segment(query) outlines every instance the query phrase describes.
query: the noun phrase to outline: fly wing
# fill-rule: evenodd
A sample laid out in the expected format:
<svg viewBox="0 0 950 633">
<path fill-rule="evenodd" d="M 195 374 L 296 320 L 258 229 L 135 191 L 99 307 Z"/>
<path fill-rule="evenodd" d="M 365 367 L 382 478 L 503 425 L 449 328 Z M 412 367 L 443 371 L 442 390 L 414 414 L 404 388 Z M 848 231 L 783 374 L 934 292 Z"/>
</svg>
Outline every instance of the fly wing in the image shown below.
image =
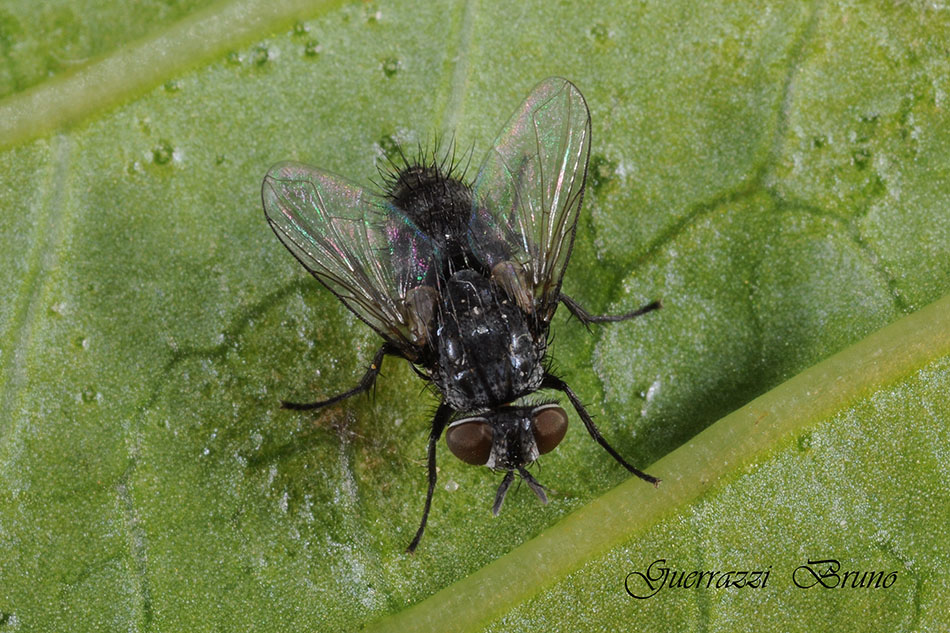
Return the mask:
<svg viewBox="0 0 950 633">
<path fill-rule="evenodd" d="M 562 278 L 569 259 L 582 200 L 590 148 L 591 123 L 587 105 L 580 91 L 570 82 L 561 78 L 548 78 L 534 89 L 506 124 L 479 170 L 474 187 L 475 207 L 470 224 L 470 240 L 473 253 L 492 270 L 505 257 L 520 264 L 524 272 L 523 280 L 532 296 L 538 317 L 549 321 L 557 305 Z"/>
<path fill-rule="evenodd" d="M 264 178 L 262 189 L 263 204 L 267 220 L 277 236 L 304 267 L 329 289 L 354 313 L 412 359 L 415 351 L 425 337 L 412 327 L 412 315 L 407 303 L 407 294 L 432 276 L 436 254 L 430 240 L 386 200 L 338 177 L 306 165 L 288 162 L 275 165 Z"/>
</svg>

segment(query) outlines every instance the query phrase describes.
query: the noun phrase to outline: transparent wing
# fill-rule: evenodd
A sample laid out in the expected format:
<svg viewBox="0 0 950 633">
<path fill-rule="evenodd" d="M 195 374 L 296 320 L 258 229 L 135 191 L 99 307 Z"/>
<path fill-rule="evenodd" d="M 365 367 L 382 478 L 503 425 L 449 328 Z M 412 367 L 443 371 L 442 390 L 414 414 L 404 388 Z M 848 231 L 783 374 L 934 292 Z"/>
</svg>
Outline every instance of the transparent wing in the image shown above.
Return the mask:
<svg viewBox="0 0 950 633">
<path fill-rule="evenodd" d="M 269 223 L 277 236 L 306 269 L 335 294 L 345 305 L 386 339 L 408 354 L 422 342 L 418 332 L 413 332 L 406 298 L 411 289 L 424 284 L 432 276 L 436 254 L 429 239 L 386 200 L 340 178 L 309 166 L 296 163 L 281 163 L 273 167 L 264 178 L 262 189 L 263 206 Z"/>
<path fill-rule="evenodd" d="M 550 320 L 556 307 L 562 279 L 573 244 L 574 234 L 582 199 L 589 155 L 591 126 L 589 112 L 583 96 L 571 82 L 561 78 L 549 78 L 541 83 L 531 92 L 500 133 L 479 171 L 474 187 L 476 204 L 470 224 L 472 251 L 491 269 L 504 257 L 521 263 L 528 289 L 532 292 L 536 310 L 541 319 Z"/>
</svg>

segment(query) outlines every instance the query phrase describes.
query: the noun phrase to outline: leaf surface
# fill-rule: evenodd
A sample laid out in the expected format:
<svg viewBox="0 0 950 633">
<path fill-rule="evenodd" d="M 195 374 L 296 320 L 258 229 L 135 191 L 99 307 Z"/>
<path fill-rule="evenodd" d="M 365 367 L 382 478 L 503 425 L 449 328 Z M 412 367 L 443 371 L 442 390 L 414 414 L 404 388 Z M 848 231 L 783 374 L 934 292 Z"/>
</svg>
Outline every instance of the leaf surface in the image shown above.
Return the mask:
<svg viewBox="0 0 950 633">
<path fill-rule="evenodd" d="M 938 630 L 946 626 L 949 543 L 946 297 L 950 291 L 949 17 L 931 5 L 879 3 L 577 3 L 253 3 L 149 5 L 138 21 L 120 2 L 100 11 L 11 2 L 0 11 L 0 239 L 3 300 L 0 309 L 0 629 L 27 630 L 317 630 L 426 626 L 428 612 L 461 630 L 730 629 L 781 621 L 793 631 L 831 621 L 838 630 Z M 489 513 L 499 476 L 458 462 L 440 445 L 439 484 L 428 531 L 415 557 L 403 553 L 422 513 L 425 442 L 434 401 L 404 362 L 387 360 L 375 392 L 312 415 L 282 411 L 279 399 L 321 399 L 355 385 L 378 344 L 373 334 L 302 270 L 268 230 L 260 205 L 260 179 L 273 162 L 299 159 L 369 185 L 396 145 L 432 147 L 437 137 L 452 138 L 478 162 L 508 115 L 540 78 L 567 76 L 583 90 L 592 111 L 593 140 L 588 192 L 564 289 L 594 312 L 627 310 L 662 298 L 661 312 L 589 333 L 562 314 L 555 318 L 552 355 L 559 372 L 589 405 L 607 439 L 634 464 L 655 467 L 665 481 L 658 490 L 632 480 L 572 420 L 573 430 L 537 473 L 552 501 L 542 508 L 525 487 L 512 491 L 499 519 Z M 773 569 L 768 589 L 668 589 L 644 602 L 626 595 L 623 579 L 660 557 L 677 570 Z M 900 570 L 890 589 L 821 591 L 794 588 L 790 571 L 813 556 L 838 557 L 846 569 Z M 786 404 L 760 419 L 748 417 L 761 398 Z M 806 384 L 813 375 L 826 376 L 822 399 Z M 749 446 L 740 430 L 761 430 Z M 76 65 L 51 63 L 67 53 Z"/>
</svg>

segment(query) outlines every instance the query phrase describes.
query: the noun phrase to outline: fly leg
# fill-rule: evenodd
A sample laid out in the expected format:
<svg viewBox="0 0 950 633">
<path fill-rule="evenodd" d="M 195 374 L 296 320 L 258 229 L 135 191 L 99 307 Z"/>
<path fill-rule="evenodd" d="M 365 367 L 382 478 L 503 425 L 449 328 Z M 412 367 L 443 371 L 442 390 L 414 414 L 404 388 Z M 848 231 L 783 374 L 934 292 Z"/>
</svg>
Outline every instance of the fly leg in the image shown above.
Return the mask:
<svg viewBox="0 0 950 633">
<path fill-rule="evenodd" d="M 407 549 L 407 553 L 413 553 L 421 540 L 427 522 L 437 478 L 436 463 L 436 451 L 437 443 L 453 412 L 452 408 L 443 401 L 437 410 L 433 419 L 428 444 L 427 462 L 428 466 L 428 487 L 424 510 L 420 525 L 413 539 Z"/>
<path fill-rule="evenodd" d="M 398 351 L 388 343 L 384 343 L 376 353 L 371 364 L 357 386 L 347 391 L 325 400 L 309 403 L 301 403 L 281 401 L 281 408 L 296 410 L 312 410 L 331 405 L 350 397 L 369 390 L 373 385 L 380 371 L 382 362 L 385 355 L 399 355 Z"/>
<path fill-rule="evenodd" d="M 631 465 L 618 454 L 600 433 L 589 414 L 577 396 L 564 381 L 546 371 L 542 381 L 541 388 L 554 389 L 565 393 L 584 423 L 591 437 L 603 447 L 610 455 L 630 472 L 642 479 L 655 485 L 660 483 L 659 479 L 647 474 Z"/>
<path fill-rule="evenodd" d="M 589 324 L 596 323 L 619 322 L 634 318 L 658 309 L 662 307 L 661 301 L 657 300 L 638 309 L 628 313 L 617 315 L 592 315 L 585 310 L 580 304 L 570 297 L 560 292 L 559 299 L 575 317 L 589 329 Z"/>
</svg>

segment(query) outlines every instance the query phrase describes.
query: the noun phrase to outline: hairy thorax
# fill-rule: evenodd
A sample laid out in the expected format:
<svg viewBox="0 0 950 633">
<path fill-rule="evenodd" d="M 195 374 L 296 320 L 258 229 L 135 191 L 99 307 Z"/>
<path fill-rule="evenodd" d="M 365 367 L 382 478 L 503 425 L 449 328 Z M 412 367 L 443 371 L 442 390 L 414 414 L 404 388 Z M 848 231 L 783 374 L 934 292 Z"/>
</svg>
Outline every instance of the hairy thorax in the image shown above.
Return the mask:
<svg viewBox="0 0 950 633">
<path fill-rule="evenodd" d="M 447 280 L 439 311 L 437 336 L 438 362 L 432 369 L 433 379 L 451 406 L 457 410 L 470 411 L 510 402 L 539 388 L 543 375 L 542 361 L 546 345 L 545 336 L 533 336 L 526 315 L 503 290 L 487 278 L 471 270 L 462 270 Z"/>
</svg>

